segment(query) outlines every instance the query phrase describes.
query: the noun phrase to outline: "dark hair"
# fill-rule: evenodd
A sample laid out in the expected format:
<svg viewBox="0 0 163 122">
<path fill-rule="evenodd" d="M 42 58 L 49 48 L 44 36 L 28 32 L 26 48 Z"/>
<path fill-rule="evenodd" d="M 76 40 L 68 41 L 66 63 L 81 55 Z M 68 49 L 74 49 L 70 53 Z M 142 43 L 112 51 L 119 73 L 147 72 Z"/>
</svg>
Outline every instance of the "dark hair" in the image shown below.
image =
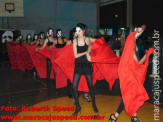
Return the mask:
<svg viewBox="0 0 163 122">
<path fill-rule="evenodd" d="M 75 26 L 74 28 L 70 30 L 69 35 L 69 40 L 73 41 L 73 37 L 76 31 L 76 30 Z"/>
<path fill-rule="evenodd" d="M 51 28 L 49 28 L 47 32 L 48 32 L 48 36 L 49 34 L 49 30 L 52 30 L 52 32 L 54 32 L 53 29 Z"/>
<path fill-rule="evenodd" d="M 45 33 L 44 32 L 40 32 L 38 35 L 38 36 L 41 40 L 41 35 L 43 35 L 43 39 L 47 38 L 46 37 Z"/>
<path fill-rule="evenodd" d="M 35 36 L 38 36 L 36 33 L 33 37 L 33 42 L 35 40 Z"/>
<path fill-rule="evenodd" d="M 28 35 L 30 35 L 31 36 L 30 39 L 31 42 L 32 38 L 32 37 L 31 34 L 27 34 L 26 38 L 25 42 L 26 41 L 27 44 L 29 40 L 28 39 Z"/>
<path fill-rule="evenodd" d="M 83 30 L 87 30 L 88 26 L 87 28 L 86 24 L 82 23 L 79 23 L 75 26 L 78 27 L 79 27 Z"/>
<path fill-rule="evenodd" d="M 61 30 L 61 29 L 57 29 L 56 32 L 56 36 L 59 30 L 60 32 Z"/>
<path fill-rule="evenodd" d="M 23 43 L 22 40 L 23 42 L 23 35 L 20 35 L 19 36 L 19 43 L 22 44 Z M 20 39 L 20 36 L 22 37 L 22 39 Z"/>
</svg>

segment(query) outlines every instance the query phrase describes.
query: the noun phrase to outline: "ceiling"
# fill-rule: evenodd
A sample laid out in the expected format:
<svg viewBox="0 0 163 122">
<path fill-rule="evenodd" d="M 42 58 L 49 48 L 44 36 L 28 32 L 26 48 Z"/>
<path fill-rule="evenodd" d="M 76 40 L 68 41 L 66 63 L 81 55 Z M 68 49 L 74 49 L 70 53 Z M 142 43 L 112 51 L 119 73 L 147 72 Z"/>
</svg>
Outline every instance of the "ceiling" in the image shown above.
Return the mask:
<svg viewBox="0 0 163 122">
<path fill-rule="evenodd" d="M 76 1 L 89 2 L 96 2 L 100 4 L 100 6 L 103 6 L 115 3 L 123 1 L 126 1 L 124 0 L 70 0 L 72 1 Z"/>
<path fill-rule="evenodd" d="M 123 1 L 126 1 L 124 0 L 99 0 L 100 2 L 100 6 L 103 6 L 115 3 Z"/>
</svg>

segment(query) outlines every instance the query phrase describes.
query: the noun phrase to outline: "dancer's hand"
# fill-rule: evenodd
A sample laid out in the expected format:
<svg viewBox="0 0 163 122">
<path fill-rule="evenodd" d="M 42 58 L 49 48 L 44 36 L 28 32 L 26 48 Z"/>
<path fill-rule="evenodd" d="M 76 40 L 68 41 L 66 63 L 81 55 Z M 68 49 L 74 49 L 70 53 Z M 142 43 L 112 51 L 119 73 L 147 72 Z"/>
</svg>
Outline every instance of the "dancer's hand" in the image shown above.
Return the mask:
<svg viewBox="0 0 163 122">
<path fill-rule="evenodd" d="M 35 51 L 38 51 L 39 49 L 40 48 L 36 48 Z"/>
<path fill-rule="evenodd" d="M 87 56 L 87 60 L 90 62 L 91 60 L 91 58 L 88 52 L 86 55 Z"/>
<path fill-rule="evenodd" d="M 141 27 L 143 31 L 144 30 L 146 29 L 146 25 L 142 25 Z"/>
<path fill-rule="evenodd" d="M 154 48 L 149 48 L 150 52 L 154 54 L 156 54 L 156 50 L 155 52 Z"/>
<path fill-rule="evenodd" d="M 51 45 L 48 49 L 50 52 L 52 47 L 51 48 Z"/>
</svg>

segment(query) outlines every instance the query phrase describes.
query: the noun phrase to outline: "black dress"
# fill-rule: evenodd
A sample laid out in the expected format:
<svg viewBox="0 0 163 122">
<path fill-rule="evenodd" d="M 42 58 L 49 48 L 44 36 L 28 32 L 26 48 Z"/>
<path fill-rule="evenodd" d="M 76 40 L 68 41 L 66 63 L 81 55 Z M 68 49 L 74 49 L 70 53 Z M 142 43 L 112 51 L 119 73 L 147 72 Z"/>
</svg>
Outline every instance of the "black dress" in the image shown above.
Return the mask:
<svg viewBox="0 0 163 122">
<path fill-rule="evenodd" d="M 48 89 L 49 91 L 51 87 L 50 86 L 50 80 L 51 68 L 52 64 L 51 63 L 51 59 L 47 58 L 46 57 L 47 67 L 47 83 Z M 54 44 L 53 43 L 53 42 L 50 41 L 48 37 L 47 47 L 48 45 L 48 47 Z"/>
<path fill-rule="evenodd" d="M 139 51 L 138 52 L 135 48 L 134 51 L 135 49 L 135 53 L 139 62 L 140 58 Z"/>
<path fill-rule="evenodd" d="M 57 37 L 57 43 L 56 48 L 61 48 L 65 46 L 64 42 L 63 44 L 59 44 L 58 39 Z"/>
<path fill-rule="evenodd" d="M 75 68 L 74 73 L 84 75 L 91 75 L 93 71 L 92 65 L 87 59 L 86 55 L 84 55 L 78 58 L 75 58 Z M 78 38 L 77 40 L 77 53 L 82 53 L 87 51 L 88 50 L 88 46 L 85 41 L 85 38 L 84 41 L 84 46 L 78 46 Z"/>
<path fill-rule="evenodd" d="M 47 47 L 48 46 L 54 45 L 52 44 L 54 43 L 50 41 L 48 37 Z"/>
</svg>

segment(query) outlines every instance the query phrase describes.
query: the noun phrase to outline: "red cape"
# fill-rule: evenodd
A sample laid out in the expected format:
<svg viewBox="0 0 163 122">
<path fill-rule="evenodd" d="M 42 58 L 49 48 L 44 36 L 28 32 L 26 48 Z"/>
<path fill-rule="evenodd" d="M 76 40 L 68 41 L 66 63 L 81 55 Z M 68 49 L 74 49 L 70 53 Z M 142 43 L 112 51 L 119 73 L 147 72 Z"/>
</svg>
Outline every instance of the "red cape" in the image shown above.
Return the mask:
<svg viewBox="0 0 163 122">
<path fill-rule="evenodd" d="M 26 48 L 26 46 L 29 44 L 22 44 L 24 45 L 20 45 L 22 49 L 23 52 L 21 53 L 23 53 L 22 56 L 23 59 L 25 64 L 25 69 L 30 70 L 32 70 L 34 66 L 32 60 L 28 51 Z"/>
<path fill-rule="evenodd" d="M 109 84 L 110 88 L 111 89 L 114 82 L 118 77 L 118 73 L 117 71 L 119 60 L 117 57 L 108 45 L 103 38 L 99 38 L 101 39 L 96 39 L 96 41 L 92 43 L 92 51 L 90 55 L 93 68 L 93 84 L 95 84 L 97 80 L 99 80 L 106 79 Z M 52 60 L 54 64 L 55 62 L 62 70 L 71 82 L 73 82 L 73 77 L 75 64 L 75 60 L 73 51 L 73 47 L 71 43 L 70 45 L 64 47 L 58 54 L 55 59 L 56 60 Z M 85 77 L 82 75 L 80 80 L 78 90 L 87 92 L 89 91 Z"/>
<path fill-rule="evenodd" d="M 27 49 L 23 46 L 27 44 L 22 44 L 22 45 L 18 43 L 10 42 L 8 42 L 6 43 L 9 56 L 10 64 L 11 62 L 11 69 L 19 69 L 23 71 L 28 70 L 34 69 L 33 68 L 33 64 L 29 54 L 27 50 Z"/>
<path fill-rule="evenodd" d="M 42 54 L 43 56 L 48 58 L 51 59 L 52 65 L 52 69 L 51 74 L 55 74 L 56 88 L 60 88 L 68 86 L 67 85 L 67 78 L 63 71 L 62 71 L 60 67 L 57 66 L 59 65 L 54 64 L 52 60 L 55 60 L 57 56 L 58 56 L 60 51 L 62 51 L 62 48 L 52 48 L 49 52 L 49 48 L 48 50 L 49 47 L 45 47 L 44 49 L 38 51 L 38 53 Z"/>
<path fill-rule="evenodd" d="M 144 103 L 145 101 L 149 99 L 148 95 L 143 85 L 144 83 L 145 78 L 148 64 L 148 60 L 150 55 L 150 50 L 146 51 L 146 59 L 144 64 L 140 64 L 136 61 L 135 61 L 133 57 L 134 52 L 134 48 L 135 34 L 137 33 L 136 31 L 131 33 L 130 33 L 126 40 L 126 42 L 122 53 L 121 58 L 118 69 L 118 71 L 120 82 L 120 86 L 122 97 L 126 112 L 128 113 L 128 115 L 132 116 L 135 114 L 139 107 L 141 107 Z"/>
<path fill-rule="evenodd" d="M 90 54 L 91 58 L 91 63 L 92 61 L 94 71 L 93 74 L 93 83 L 95 84 L 97 80 L 100 80 L 105 79 L 109 84 L 110 91 L 111 89 L 112 91 L 112 87 L 116 79 L 118 79 L 118 73 L 117 71 L 120 58 L 115 55 L 115 54 L 110 47 L 106 42 L 104 39 L 105 38 L 98 38 L 100 39 L 96 39 L 95 42 L 92 43 L 92 50 Z"/>
<path fill-rule="evenodd" d="M 17 59 L 15 47 L 16 47 L 16 43 L 11 42 L 7 42 L 6 44 L 8 53 L 9 59 L 11 66 L 11 68 L 12 70 L 19 69 L 19 65 Z"/>
<path fill-rule="evenodd" d="M 34 67 L 35 67 L 40 78 L 47 78 L 47 69 L 46 58 L 36 51 L 35 51 L 38 47 L 34 45 L 30 46 L 27 45 L 25 46 L 29 53 L 33 63 Z"/>
</svg>

